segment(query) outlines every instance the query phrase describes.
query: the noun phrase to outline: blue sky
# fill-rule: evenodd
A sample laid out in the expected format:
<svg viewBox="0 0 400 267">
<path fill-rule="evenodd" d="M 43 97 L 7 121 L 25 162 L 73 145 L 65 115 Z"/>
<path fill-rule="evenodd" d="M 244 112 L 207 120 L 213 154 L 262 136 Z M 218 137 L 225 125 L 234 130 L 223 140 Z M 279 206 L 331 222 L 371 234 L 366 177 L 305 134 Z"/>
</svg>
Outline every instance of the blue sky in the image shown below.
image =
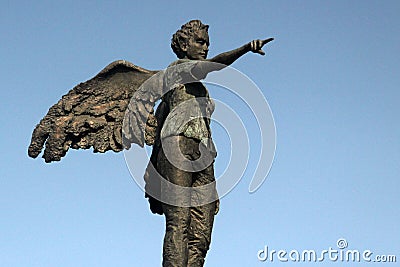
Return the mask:
<svg viewBox="0 0 400 267">
<path fill-rule="evenodd" d="M 249 195 L 248 186 L 252 177 L 246 175 L 235 188 L 221 200 L 221 211 L 216 218 L 211 249 L 206 260 L 206 266 L 253 266 L 274 265 L 308 266 L 312 265 L 355 266 L 360 264 L 338 262 L 300 263 L 260 262 L 256 253 L 266 245 L 271 249 L 296 250 L 336 248 L 338 238 L 346 238 L 349 249 L 370 250 L 377 254 L 395 254 L 400 261 L 399 220 L 400 126 L 398 122 L 400 92 L 400 22 L 398 1 L 236 1 L 163 2 L 105 1 L 37 1 L 3 1 L 0 13 L 0 30 L 2 38 L 0 70 L 2 74 L 1 137 L 2 157 L 0 197 L 0 266 L 160 266 L 164 228 L 164 217 L 152 215 L 140 189 L 130 175 L 122 153 L 93 154 L 89 151 L 72 151 L 59 163 L 45 164 L 43 159 L 28 159 L 27 150 L 33 128 L 57 100 L 76 84 L 92 77 L 113 60 L 125 59 L 147 69 L 162 69 L 176 59 L 169 46 L 171 36 L 182 24 L 191 19 L 199 19 L 210 25 L 210 56 L 238 47 L 253 39 L 271 37 L 277 39 L 266 48 L 267 56 L 248 54 L 232 65 L 255 82 L 265 95 L 274 116 L 277 134 L 277 146 L 274 163 L 267 179 L 258 191 Z M 216 168 L 223 168 L 225 158 L 217 159 Z M 220 142 L 217 149 L 224 151 L 225 142 Z M 382 266 L 386 264 L 368 263 L 372 266 Z"/>
</svg>

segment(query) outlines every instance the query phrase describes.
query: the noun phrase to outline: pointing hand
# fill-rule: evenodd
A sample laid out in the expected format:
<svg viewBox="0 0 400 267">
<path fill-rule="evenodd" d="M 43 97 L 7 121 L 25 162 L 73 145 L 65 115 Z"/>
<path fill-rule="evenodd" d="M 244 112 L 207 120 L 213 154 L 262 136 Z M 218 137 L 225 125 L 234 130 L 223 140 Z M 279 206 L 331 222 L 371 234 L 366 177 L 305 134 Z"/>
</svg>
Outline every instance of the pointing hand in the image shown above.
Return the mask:
<svg viewBox="0 0 400 267">
<path fill-rule="evenodd" d="M 265 55 L 265 53 L 262 49 L 263 46 L 268 43 L 274 40 L 274 38 L 267 38 L 269 39 L 261 40 L 254 40 L 250 42 L 251 47 L 251 51 L 254 53 L 257 53 L 261 55 Z"/>
</svg>

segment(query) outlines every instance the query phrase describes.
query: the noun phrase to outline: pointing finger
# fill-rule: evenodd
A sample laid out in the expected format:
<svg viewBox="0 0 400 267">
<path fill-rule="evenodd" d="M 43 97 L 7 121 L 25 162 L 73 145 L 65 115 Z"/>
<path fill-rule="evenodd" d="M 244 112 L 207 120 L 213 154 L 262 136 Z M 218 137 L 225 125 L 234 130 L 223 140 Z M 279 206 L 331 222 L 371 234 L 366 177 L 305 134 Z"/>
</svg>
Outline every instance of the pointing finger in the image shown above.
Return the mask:
<svg viewBox="0 0 400 267">
<path fill-rule="evenodd" d="M 262 43 L 264 45 L 274 40 L 274 38 L 270 38 L 263 40 Z"/>
</svg>

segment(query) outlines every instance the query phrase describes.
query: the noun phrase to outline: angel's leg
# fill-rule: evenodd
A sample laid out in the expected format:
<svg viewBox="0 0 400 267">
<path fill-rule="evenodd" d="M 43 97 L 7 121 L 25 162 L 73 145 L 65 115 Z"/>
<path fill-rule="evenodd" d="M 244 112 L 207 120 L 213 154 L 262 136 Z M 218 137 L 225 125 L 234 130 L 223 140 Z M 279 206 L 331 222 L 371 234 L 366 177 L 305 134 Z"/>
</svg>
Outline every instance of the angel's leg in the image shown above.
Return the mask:
<svg viewBox="0 0 400 267">
<path fill-rule="evenodd" d="M 163 267 L 176 267 L 187 266 L 188 258 L 188 229 L 190 222 L 190 212 L 189 208 L 172 206 L 171 205 L 163 204 L 163 210 L 165 215 L 166 221 L 166 231 L 164 239 L 163 250 Z"/>
<path fill-rule="evenodd" d="M 200 267 L 204 265 L 204 260 L 209 249 L 216 207 L 216 201 L 211 202 L 211 203 L 199 206 L 190 207 L 190 216 L 189 241 L 188 245 L 189 247 L 188 266 L 195 267 Z M 215 181 L 213 163 L 209 167 L 193 175 L 193 188 L 211 183 Z M 213 190 L 194 190 L 192 196 L 192 203 L 198 201 L 204 202 L 204 200 L 208 201 L 213 200 L 217 197 L 215 186 L 212 186 Z"/>
<path fill-rule="evenodd" d="M 162 206 L 166 221 L 166 231 L 164 239 L 163 252 L 163 267 L 180 267 L 187 266 L 188 260 L 188 231 L 190 223 L 190 207 L 181 207 L 170 205 L 163 203 Z M 158 156 L 157 163 L 157 170 L 165 179 L 172 183 L 184 187 L 188 187 L 192 186 L 192 173 L 183 171 L 178 168 L 169 162 L 164 153 L 165 152 L 161 150 Z M 163 191 L 164 187 L 161 190 L 164 198 L 167 194 L 167 197 L 171 197 L 178 198 L 184 202 L 190 201 L 190 196 L 185 196 L 184 192 L 181 193 L 177 191 L 172 192 L 170 191 Z"/>
</svg>

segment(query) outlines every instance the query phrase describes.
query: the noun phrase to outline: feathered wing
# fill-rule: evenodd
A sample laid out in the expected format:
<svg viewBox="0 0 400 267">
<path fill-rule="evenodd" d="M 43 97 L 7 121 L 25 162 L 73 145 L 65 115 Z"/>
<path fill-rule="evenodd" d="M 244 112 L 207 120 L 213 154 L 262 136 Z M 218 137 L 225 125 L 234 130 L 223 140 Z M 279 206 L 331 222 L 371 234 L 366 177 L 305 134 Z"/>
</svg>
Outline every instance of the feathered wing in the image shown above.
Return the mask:
<svg viewBox="0 0 400 267">
<path fill-rule="evenodd" d="M 154 88 L 155 94 L 151 95 L 143 93 L 135 95 L 139 87 L 147 80 L 158 72 L 144 69 L 124 60 L 119 60 L 110 64 L 93 78 L 76 86 L 65 95 L 58 102 L 50 108 L 47 114 L 34 129 L 28 152 L 29 156 L 35 158 L 41 153 L 43 146 L 46 146 L 42 157 L 46 162 L 59 161 L 65 155 L 69 148 L 78 149 L 86 149 L 93 147 L 94 152 L 104 153 L 109 150 L 120 152 L 124 147 L 129 147 L 132 142 L 144 146 L 143 141 L 146 137 L 146 143 L 151 145 L 157 122 L 153 115 L 153 105 L 161 95 L 162 85 L 156 80 L 148 84 Z M 122 135 L 122 129 L 125 113 L 129 104 L 131 110 L 125 119 L 129 120 L 128 126 L 124 126 L 124 135 Z M 135 100 L 130 101 L 133 96 Z"/>
</svg>

